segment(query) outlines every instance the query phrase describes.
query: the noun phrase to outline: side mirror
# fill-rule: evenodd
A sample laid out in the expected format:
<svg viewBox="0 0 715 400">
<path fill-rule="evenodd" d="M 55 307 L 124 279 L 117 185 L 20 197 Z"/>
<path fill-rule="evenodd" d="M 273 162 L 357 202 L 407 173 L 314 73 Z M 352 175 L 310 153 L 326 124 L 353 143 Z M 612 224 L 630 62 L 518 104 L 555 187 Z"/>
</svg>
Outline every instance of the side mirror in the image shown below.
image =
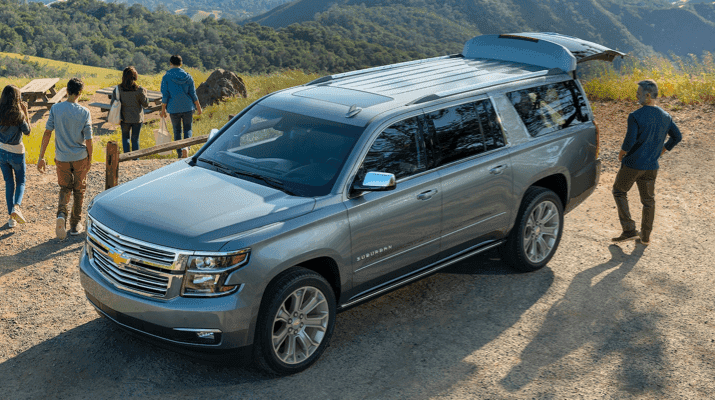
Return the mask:
<svg viewBox="0 0 715 400">
<path fill-rule="evenodd" d="M 394 190 L 396 187 L 396 180 L 394 174 L 390 173 L 376 172 L 368 172 L 363 180 L 362 184 L 355 183 L 352 188 L 355 191 L 385 191 Z"/>
<path fill-rule="evenodd" d="M 214 128 L 213 130 L 212 128 L 209 134 L 208 140 L 211 140 L 219 131 L 219 129 Z"/>
</svg>

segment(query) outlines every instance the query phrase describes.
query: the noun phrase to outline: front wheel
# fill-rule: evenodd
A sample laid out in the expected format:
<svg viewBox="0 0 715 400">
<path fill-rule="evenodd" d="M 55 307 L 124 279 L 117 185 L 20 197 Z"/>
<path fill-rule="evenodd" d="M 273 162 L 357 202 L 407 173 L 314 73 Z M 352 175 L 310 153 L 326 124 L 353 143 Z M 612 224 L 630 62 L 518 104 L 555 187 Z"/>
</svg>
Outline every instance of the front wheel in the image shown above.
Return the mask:
<svg viewBox="0 0 715 400">
<path fill-rule="evenodd" d="M 322 276 L 312 271 L 302 268 L 295 268 L 286 272 L 267 288 L 265 298 L 259 316 L 255 341 L 255 353 L 258 366 L 270 374 L 286 375 L 302 371 L 308 368 L 317 360 L 328 345 L 334 327 L 336 311 L 336 301 L 332 288 Z"/>
<path fill-rule="evenodd" d="M 533 187 L 526 192 L 514 226 L 503 249 L 503 255 L 506 261 L 515 269 L 526 272 L 538 270 L 548 263 L 556 251 L 563 231 L 563 207 L 559 198 L 553 191 L 539 187 Z"/>
</svg>

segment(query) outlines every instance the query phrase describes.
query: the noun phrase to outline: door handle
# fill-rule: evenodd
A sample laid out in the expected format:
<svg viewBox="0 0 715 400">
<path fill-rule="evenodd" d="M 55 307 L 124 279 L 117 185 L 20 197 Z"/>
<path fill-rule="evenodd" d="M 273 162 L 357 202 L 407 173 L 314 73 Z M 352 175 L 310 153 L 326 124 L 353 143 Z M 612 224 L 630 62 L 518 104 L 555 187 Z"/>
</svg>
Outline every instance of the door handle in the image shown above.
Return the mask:
<svg viewBox="0 0 715 400">
<path fill-rule="evenodd" d="M 498 175 L 502 173 L 507 167 L 507 165 L 500 165 L 490 169 L 490 173 L 496 175 Z"/>
<path fill-rule="evenodd" d="M 432 198 L 432 196 L 439 192 L 437 191 L 439 190 L 434 189 L 419 194 L 417 197 L 418 200 L 428 200 Z"/>
</svg>

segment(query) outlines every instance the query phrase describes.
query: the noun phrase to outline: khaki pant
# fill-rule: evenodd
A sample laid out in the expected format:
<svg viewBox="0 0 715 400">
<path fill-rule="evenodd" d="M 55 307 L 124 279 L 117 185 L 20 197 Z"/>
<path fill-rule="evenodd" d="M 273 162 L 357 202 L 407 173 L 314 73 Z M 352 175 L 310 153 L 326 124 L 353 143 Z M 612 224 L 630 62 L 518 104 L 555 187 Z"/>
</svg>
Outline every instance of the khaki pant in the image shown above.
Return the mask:
<svg viewBox="0 0 715 400">
<path fill-rule="evenodd" d="M 636 229 L 635 223 L 631 217 L 627 196 L 627 192 L 631 189 L 634 183 L 637 185 L 643 207 L 642 212 L 641 228 L 642 238 L 648 239 L 653 228 L 653 224 L 655 213 L 655 196 L 654 189 L 658 170 L 636 170 L 622 165 L 613 184 L 613 194 L 617 207 L 620 222 L 622 226 L 623 232 L 634 232 Z"/>
<path fill-rule="evenodd" d="M 70 218 L 70 227 L 77 225 L 81 219 L 82 208 L 84 195 L 86 188 L 86 177 L 91 165 L 88 157 L 82 160 L 71 162 L 62 162 L 55 160 L 58 182 L 60 188 L 57 215 L 61 213 L 68 215 L 67 208 L 70 198 L 71 193 L 73 196 L 73 206 Z"/>
</svg>

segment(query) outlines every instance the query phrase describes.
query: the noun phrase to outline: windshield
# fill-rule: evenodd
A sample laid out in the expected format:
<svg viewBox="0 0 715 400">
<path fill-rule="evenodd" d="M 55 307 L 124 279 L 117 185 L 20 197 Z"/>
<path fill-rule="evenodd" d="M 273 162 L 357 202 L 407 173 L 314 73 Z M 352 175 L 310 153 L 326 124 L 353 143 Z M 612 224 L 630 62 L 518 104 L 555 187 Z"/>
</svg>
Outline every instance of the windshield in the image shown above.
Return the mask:
<svg viewBox="0 0 715 400">
<path fill-rule="evenodd" d="M 329 193 L 347 158 L 364 128 L 328 121 L 274 109 L 259 105 L 255 105 L 226 131 L 200 155 L 198 162 L 204 166 L 210 165 L 222 172 L 230 174 L 268 186 L 274 187 L 293 195 L 312 197 L 325 195 Z"/>
</svg>

